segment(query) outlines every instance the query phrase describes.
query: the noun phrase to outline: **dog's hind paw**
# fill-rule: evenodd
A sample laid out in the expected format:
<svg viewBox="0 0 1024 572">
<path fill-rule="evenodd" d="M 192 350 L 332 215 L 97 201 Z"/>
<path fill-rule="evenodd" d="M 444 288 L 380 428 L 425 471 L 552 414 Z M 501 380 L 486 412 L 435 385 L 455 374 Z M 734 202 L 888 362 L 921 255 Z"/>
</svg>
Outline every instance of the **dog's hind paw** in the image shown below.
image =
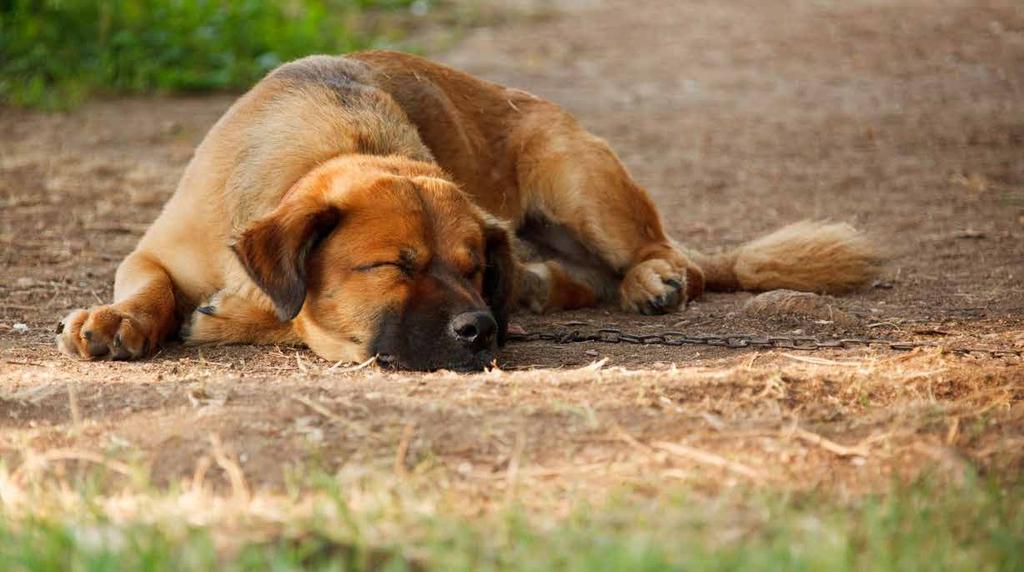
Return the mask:
<svg viewBox="0 0 1024 572">
<path fill-rule="evenodd" d="M 679 271 L 665 259 L 651 259 L 635 265 L 626 273 L 620 285 L 620 300 L 624 310 L 637 312 L 647 315 L 656 315 L 672 312 L 687 300 L 687 278 L 685 270 Z"/>
<path fill-rule="evenodd" d="M 198 305 L 181 327 L 180 337 L 187 344 L 218 343 L 224 344 L 274 342 L 291 338 L 287 335 L 291 330 L 290 324 L 279 320 L 272 306 L 252 297 L 233 292 L 228 292 L 221 290 Z"/>
<path fill-rule="evenodd" d="M 179 334 L 180 338 L 187 344 L 194 344 L 218 341 L 218 333 L 222 326 L 218 322 L 218 309 L 224 297 L 223 291 L 219 291 L 196 307 L 187 320 L 183 321 Z"/>
</svg>

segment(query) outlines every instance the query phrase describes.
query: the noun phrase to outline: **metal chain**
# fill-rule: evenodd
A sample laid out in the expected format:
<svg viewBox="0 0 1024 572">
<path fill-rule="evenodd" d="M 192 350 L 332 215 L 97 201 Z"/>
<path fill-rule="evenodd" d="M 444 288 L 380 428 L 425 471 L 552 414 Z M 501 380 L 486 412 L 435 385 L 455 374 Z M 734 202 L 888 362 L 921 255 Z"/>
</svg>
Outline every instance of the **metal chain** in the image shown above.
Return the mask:
<svg viewBox="0 0 1024 572">
<path fill-rule="evenodd" d="M 511 342 L 532 342 L 539 341 L 565 344 L 589 342 L 615 344 L 652 345 L 677 347 L 687 345 L 720 347 L 732 349 L 751 348 L 770 348 L 807 351 L 826 349 L 879 346 L 896 351 L 908 351 L 924 347 L 938 347 L 955 354 L 985 354 L 993 358 L 1016 356 L 1024 356 L 1024 349 L 1004 348 L 949 347 L 934 343 L 905 341 L 866 337 L 821 339 L 810 336 L 764 336 L 752 334 L 687 334 L 675 331 L 668 331 L 651 334 L 629 334 L 615 328 L 602 328 L 592 333 L 584 333 L 577 330 L 557 331 L 537 331 L 525 333 L 509 333 L 507 339 Z"/>
</svg>

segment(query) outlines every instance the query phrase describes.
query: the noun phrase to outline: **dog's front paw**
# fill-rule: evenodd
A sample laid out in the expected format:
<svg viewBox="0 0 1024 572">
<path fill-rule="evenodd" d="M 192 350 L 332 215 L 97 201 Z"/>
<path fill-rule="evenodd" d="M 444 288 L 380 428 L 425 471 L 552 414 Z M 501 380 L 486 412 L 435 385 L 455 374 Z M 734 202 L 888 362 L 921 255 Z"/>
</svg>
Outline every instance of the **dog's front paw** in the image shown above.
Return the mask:
<svg viewBox="0 0 1024 572">
<path fill-rule="evenodd" d="M 647 315 L 663 314 L 676 310 L 683 302 L 687 301 L 687 285 L 686 270 L 680 271 L 664 259 L 651 259 L 640 263 L 629 269 L 620 284 L 620 298 L 622 306 L 625 310 L 638 312 Z"/>
<path fill-rule="evenodd" d="M 73 357 L 90 360 L 108 357 L 117 360 L 133 360 L 147 356 L 155 348 L 156 344 L 140 321 L 113 306 L 107 305 L 94 307 L 88 310 L 80 309 L 71 312 L 58 324 L 56 342 L 59 349 Z"/>
</svg>

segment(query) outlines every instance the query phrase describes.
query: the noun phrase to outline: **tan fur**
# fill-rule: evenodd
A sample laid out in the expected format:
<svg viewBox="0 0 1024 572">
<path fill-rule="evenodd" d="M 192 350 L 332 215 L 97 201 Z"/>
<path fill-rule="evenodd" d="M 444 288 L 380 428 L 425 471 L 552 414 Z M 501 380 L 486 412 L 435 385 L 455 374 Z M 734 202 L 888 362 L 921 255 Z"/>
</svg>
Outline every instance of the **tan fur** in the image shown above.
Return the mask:
<svg viewBox="0 0 1024 572">
<path fill-rule="evenodd" d="M 609 302 L 640 313 L 667 313 L 705 290 L 786 288 L 834 292 L 861 285 L 873 272 L 877 256 L 864 238 L 845 225 L 799 223 L 722 255 L 707 256 L 678 247 L 665 233 L 653 201 L 631 177 L 606 142 L 585 131 L 567 111 L 528 93 L 490 83 L 418 57 L 392 52 L 364 52 L 345 57 L 314 56 L 281 66 L 239 99 L 208 133 L 163 211 L 116 273 L 114 303 L 69 313 L 58 338 L 59 347 L 75 357 L 132 359 L 145 356 L 178 331 L 191 343 L 305 343 L 326 359 L 365 360 L 385 321 L 440 307 L 429 334 L 397 332 L 399 336 L 443 337 L 451 312 L 489 308 L 502 325 L 513 303 L 542 313 Z"/>
<path fill-rule="evenodd" d="M 877 274 L 880 259 L 877 248 L 863 235 L 847 224 L 835 224 L 817 221 L 804 221 L 792 224 L 761 238 L 745 244 L 734 250 L 715 256 L 697 255 L 696 260 L 705 270 L 708 289 L 763 291 L 777 289 L 787 289 L 834 294 L 847 292 L 863 285 Z"/>
</svg>

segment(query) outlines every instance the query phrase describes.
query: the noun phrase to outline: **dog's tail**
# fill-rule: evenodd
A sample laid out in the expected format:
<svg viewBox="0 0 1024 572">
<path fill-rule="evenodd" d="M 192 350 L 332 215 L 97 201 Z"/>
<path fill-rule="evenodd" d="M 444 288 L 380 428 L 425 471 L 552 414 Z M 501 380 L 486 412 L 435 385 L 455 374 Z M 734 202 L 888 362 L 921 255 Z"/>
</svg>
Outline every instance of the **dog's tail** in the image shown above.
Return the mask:
<svg viewBox="0 0 1024 572">
<path fill-rule="evenodd" d="M 786 289 L 832 294 L 845 292 L 864 285 L 879 272 L 882 257 L 876 247 L 862 234 L 849 225 L 810 221 L 801 221 L 787 226 L 768 235 L 721 254 L 712 255 L 690 252 L 692 259 L 703 270 L 706 289 L 710 291 L 733 291 L 738 290 L 759 291 Z"/>
</svg>

